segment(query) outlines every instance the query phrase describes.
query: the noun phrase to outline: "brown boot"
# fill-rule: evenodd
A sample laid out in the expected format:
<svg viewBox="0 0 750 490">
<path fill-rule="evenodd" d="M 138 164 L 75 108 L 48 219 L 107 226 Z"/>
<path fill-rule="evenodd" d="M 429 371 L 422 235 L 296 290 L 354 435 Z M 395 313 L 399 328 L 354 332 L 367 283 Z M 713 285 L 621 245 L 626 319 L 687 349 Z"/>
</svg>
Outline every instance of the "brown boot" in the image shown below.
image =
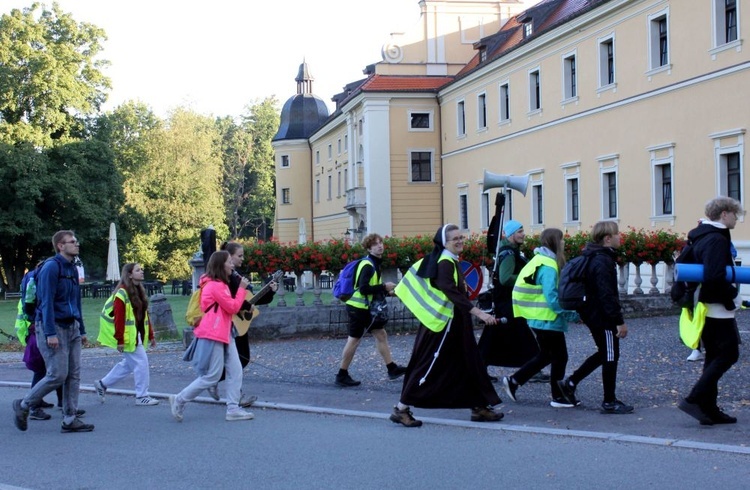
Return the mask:
<svg viewBox="0 0 750 490">
<path fill-rule="evenodd" d="M 422 421 L 416 420 L 413 416 L 411 411 L 408 407 L 400 411 L 397 406 L 395 406 L 393 412 L 389 417 L 392 422 L 404 425 L 406 427 L 418 427 L 422 426 Z"/>
<path fill-rule="evenodd" d="M 478 422 L 491 422 L 500 421 L 505 415 L 501 412 L 495 412 L 492 407 L 488 406 L 489 407 L 477 407 L 471 410 L 471 421 Z"/>
</svg>

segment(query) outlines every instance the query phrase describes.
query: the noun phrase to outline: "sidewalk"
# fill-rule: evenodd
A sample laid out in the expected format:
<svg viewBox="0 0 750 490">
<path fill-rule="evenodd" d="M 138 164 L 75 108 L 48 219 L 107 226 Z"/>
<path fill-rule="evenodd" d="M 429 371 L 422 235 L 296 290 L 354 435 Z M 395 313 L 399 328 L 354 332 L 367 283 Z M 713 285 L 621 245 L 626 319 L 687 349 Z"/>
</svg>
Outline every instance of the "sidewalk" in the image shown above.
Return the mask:
<svg viewBox="0 0 750 490">
<path fill-rule="evenodd" d="M 633 415 L 601 415 L 598 410 L 601 399 L 601 380 L 598 371 L 580 385 L 577 394 L 584 406 L 573 409 L 554 409 L 549 406 L 549 385 L 529 384 L 519 389 L 517 403 L 508 400 L 499 382 L 495 386 L 504 403 L 500 407 L 506 418 L 498 424 L 487 424 L 507 429 L 546 433 L 574 431 L 571 435 L 620 439 L 650 438 L 644 441 L 652 444 L 679 445 L 688 440 L 692 447 L 723 445 L 734 446 L 739 452 L 750 452 L 745 446 L 750 439 L 750 401 L 745 388 L 750 384 L 749 357 L 741 345 L 740 361 L 721 380 L 719 404 L 725 411 L 738 417 L 738 424 L 719 426 L 702 426 L 676 408 L 677 401 L 686 394 L 699 375 L 703 364 L 685 361 L 690 351 L 679 341 L 676 317 L 629 319 L 629 336 L 621 344 L 621 357 L 618 375 L 618 398 L 637 407 Z M 259 397 L 256 415 L 263 408 L 280 408 L 353 414 L 381 417 L 387 425 L 387 417 L 400 395 L 401 381 L 389 381 L 382 360 L 375 350 L 373 338 L 367 336 L 360 346 L 350 369 L 351 376 L 363 382 L 356 388 L 339 388 L 333 384 L 345 339 L 308 339 L 262 342 L 251 345 L 252 363 L 246 368 L 243 390 Z M 151 366 L 151 393 L 157 396 L 176 393 L 194 379 L 192 368 L 181 360 L 182 346 L 178 342 L 161 345 L 149 355 Z M 121 358 L 116 352 L 102 348 L 83 349 L 82 388 L 90 390 L 93 381 L 102 377 Z M 569 360 L 568 374 L 595 350 L 586 326 L 573 324 L 568 334 Z M 21 361 L 21 353 L 0 353 L 0 387 L 30 382 L 31 376 Z M 415 408 L 415 417 L 441 423 L 462 424 L 469 419 L 469 410 L 427 410 Z M 394 360 L 400 364 L 408 363 L 414 335 L 393 335 L 389 337 Z M 750 314 L 742 312 L 737 319 L 744 341 L 750 339 Z M 132 381 L 127 381 L 110 389 L 110 396 L 117 396 L 117 392 L 132 394 Z M 499 376 L 512 373 L 513 369 L 491 368 L 492 373 Z M 169 410 L 164 400 L 156 410 Z M 15 390 L 20 396 L 25 390 Z M 423 430 L 430 430 L 427 422 Z"/>
</svg>

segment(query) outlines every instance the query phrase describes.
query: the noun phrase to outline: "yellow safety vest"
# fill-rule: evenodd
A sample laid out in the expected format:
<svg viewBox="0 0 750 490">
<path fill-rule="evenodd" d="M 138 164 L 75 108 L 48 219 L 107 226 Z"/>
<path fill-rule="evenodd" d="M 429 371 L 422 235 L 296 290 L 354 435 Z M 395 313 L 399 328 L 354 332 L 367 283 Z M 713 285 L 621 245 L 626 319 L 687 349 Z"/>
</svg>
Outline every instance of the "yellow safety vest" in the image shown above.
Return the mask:
<svg viewBox="0 0 750 490">
<path fill-rule="evenodd" d="M 380 284 L 380 277 L 373 262 L 367 258 L 363 258 L 359 263 L 355 275 L 354 285 L 355 289 L 350 299 L 346 301 L 346 304 L 359 309 L 369 309 L 370 301 L 372 295 L 363 295 L 357 286 L 361 270 L 368 265 L 376 269 L 368 285 L 373 286 Z"/>
<path fill-rule="evenodd" d="M 525 280 L 528 278 L 533 278 L 538 268 L 544 265 L 553 268 L 558 272 L 558 266 L 555 260 L 547 256 L 540 254 L 536 254 L 524 267 L 520 272 L 514 286 L 512 293 L 513 314 L 517 317 L 522 317 L 533 320 L 552 321 L 557 317 L 557 313 L 550 309 L 543 293 L 542 286 L 538 284 L 530 284 Z"/>
<path fill-rule="evenodd" d="M 133 309 L 127 293 L 124 288 L 118 288 L 107 300 L 102 310 L 100 318 L 100 326 L 98 340 L 101 344 L 116 349 L 117 347 L 117 341 L 114 336 L 115 332 L 114 318 L 114 302 L 116 298 L 122 300 L 125 305 L 126 312 L 124 336 L 124 352 L 134 352 L 136 348 L 137 336 L 137 332 L 135 318 Z M 142 339 L 143 344 L 148 343 L 149 333 L 149 324 L 148 311 L 144 311 L 144 339 Z"/>
<path fill-rule="evenodd" d="M 442 291 L 432 286 L 429 279 L 418 276 L 417 272 L 423 259 L 421 259 L 412 265 L 395 289 L 395 293 L 403 303 L 425 327 L 435 332 L 441 332 L 454 316 L 454 305 Z M 454 282 L 458 286 L 458 273 L 454 263 Z M 449 257 L 443 256 L 438 261 L 453 260 Z"/>
<path fill-rule="evenodd" d="M 29 327 L 33 319 L 29 319 L 24 311 L 23 298 L 18 303 L 17 314 L 15 322 L 15 326 L 16 334 L 22 346 L 26 347 L 26 340 L 29 334 Z"/>
</svg>

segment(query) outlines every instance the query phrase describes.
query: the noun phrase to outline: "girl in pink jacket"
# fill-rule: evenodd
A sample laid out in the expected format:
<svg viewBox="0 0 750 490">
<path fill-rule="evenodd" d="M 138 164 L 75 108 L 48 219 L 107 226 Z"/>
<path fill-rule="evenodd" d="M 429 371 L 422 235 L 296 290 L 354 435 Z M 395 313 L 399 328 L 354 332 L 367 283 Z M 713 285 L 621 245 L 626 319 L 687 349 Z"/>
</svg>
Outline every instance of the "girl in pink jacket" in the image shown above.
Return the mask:
<svg viewBox="0 0 750 490">
<path fill-rule="evenodd" d="M 204 314 L 194 331 L 194 335 L 197 340 L 192 364 L 200 376 L 178 394 L 170 396 L 171 413 L 177 421 L 182 421 L 186 403 L 195 399 L 200 393 L 218 382 L 224 370 L 226 369 L 227 421 L 248 420 L 254 417 L 252 413 L 239 408 L 240 391 L 242 382 L 242 368 L 233 338 L 232 317 L 242 306 L 246 294 L 238 294 L 233 299 L 229 287 L 229 279 L 235 266 L 227 251 L 217 251 L 210 256 L 205 274 L 200 278 L 201 298 L 201 308 Z M 246 290 L 250 282 L 244 277 L 239 286 Z"/>
</svg>

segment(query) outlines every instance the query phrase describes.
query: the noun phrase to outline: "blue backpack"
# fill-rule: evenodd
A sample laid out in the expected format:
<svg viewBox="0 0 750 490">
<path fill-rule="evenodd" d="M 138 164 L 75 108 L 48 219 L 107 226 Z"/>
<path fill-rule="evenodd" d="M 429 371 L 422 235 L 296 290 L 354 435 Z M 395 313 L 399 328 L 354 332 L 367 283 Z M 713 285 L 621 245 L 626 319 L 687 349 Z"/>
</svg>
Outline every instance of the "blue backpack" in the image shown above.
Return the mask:
<svg viewBox="0 0 750 490">
<path fill-rule="evenodd" d="M 355 286 L 356 274 L 359 264 L 363 260 L 370 260 L 367 257 L 349 262 L 340 273 L 339 277 L 333 285 L 333 296 L 344 302 L 348 301 L 352 296 L 356 290 Z"/>
</svg>

